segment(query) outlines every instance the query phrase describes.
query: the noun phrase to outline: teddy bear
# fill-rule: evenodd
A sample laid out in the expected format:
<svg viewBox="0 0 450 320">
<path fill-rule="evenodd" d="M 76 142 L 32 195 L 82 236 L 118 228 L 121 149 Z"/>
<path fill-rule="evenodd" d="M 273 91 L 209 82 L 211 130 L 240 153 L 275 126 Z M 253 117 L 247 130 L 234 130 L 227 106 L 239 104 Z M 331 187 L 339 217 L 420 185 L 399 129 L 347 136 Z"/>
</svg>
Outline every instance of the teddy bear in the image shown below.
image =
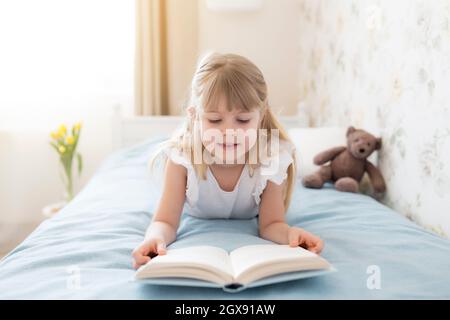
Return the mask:
<svg viewBox="0 0 450 320">
<path fill-rule="evenodd" d="M 347 146 L 343 146 L 335 147 L 320 153 L 314 157 L 314 164 L 321 166 L 318 171 L 303 178 L 302 182 L 305 187 L 314 188 L 320 188 L 328 181 L 333 181 L 337 190 L 347 192 L 359 193 L 359 184 L 367 170 L 374 192 L 380 194 L 386 192 L 386 185 L 382 175 L 378 169 L 367 158 L 375 151 L 381 149 L 381 138 L 377 138 L 371 134 L 361 129 L 356 129 L 351 125 L 347 130 L 346 136 L 347 142 Z"/>
</svg>

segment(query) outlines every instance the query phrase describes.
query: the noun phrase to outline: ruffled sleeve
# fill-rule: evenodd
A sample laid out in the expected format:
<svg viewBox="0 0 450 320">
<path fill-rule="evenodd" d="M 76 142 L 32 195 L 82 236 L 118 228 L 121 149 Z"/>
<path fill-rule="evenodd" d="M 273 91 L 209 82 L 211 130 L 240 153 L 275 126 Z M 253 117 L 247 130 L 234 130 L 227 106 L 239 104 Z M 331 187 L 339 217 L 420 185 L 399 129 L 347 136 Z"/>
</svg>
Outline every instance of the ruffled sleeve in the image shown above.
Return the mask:
<svg viewBox="0 0 450 320">
<path fill-rule="evenodd" d="M 288 175 L 287 169 L 294 161 L 293 155 L 295 151 L 295 146 L 291 143 L 287 141 L 280 141 L 280 145 L 279 152 L 271 157 L 269 161 L 265 165 L 261 165 L 258 169 L 258 177 L 253 195 L 255 201 L 258 206 L 260 202 L 262 194 L 267 185 L 267 181 L 271 181 L 276 184 L 280 185 L 287 179 Z"/>
<path fill-rule="evenodd" d="M 191 160 L 184 154 L 178 149 L 173 147 L 169 147 L 163 150 L 168 159 L 179 165 L 181 165 L 186 168 L 187 172 L 186 197 L 186 201 L 190 204 L 188 205 L 194 206 L 198 199 L 199 190 L 198 189 L 198 183 L 197 176 L 193 167 Z"/>
</svg>

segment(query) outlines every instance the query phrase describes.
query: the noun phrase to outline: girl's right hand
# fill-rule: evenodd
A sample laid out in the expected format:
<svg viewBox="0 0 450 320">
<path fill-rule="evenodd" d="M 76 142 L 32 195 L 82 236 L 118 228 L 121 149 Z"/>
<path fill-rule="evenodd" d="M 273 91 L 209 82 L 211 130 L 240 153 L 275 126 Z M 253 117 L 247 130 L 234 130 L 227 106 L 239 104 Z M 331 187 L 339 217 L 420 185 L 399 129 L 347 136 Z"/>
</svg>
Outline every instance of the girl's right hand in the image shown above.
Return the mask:
<svg viewBox="0 0 450 320">
<path fill-rule="evenodd" d="M 133 268 L 136 269 L 150 261 L 150 260 L 157 255 L 162 255 L 166 254 L 166 244 L 164 240 L 159 238 L 148 238 L 150 239 L 145 239 L 142 243 L 135 248 L 132 253 L 133 259 Z"/>
</svg>

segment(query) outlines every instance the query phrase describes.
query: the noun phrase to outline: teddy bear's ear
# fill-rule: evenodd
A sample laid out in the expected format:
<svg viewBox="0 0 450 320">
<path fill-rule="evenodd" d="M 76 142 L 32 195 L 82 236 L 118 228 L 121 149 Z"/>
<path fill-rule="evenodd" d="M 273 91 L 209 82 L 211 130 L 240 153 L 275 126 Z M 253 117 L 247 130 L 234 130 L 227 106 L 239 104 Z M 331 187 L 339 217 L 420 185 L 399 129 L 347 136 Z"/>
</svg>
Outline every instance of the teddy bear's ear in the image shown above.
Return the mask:
<svg viewBox="0 0 450 320">
<path fill-rule="evenodd" d="M 356 129 L 352 126 L 350 126 L 347 130 L 346 136 L 348 137 L 349 135 L 356 131 Z"/>
<path fill-rule="evenodd" d="M 376 150 L 380 150 L 382 146 L 382 140 L 381 138 L 377 138 L 376 141 L 376 146 L 375 148 Z"/>
</svg>

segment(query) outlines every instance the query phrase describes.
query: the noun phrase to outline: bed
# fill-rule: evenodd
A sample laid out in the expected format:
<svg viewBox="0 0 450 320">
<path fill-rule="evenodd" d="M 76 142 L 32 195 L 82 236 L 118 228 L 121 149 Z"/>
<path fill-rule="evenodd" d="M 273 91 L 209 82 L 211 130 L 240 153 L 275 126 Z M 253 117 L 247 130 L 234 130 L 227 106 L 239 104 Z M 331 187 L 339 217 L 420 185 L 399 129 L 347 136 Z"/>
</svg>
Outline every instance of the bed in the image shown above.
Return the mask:
<svg viewBox="0 0 450 320">
<path fill-rule="evenodd" d="M 425 230 L 368 196 L 338 192 L 328 183 L 323 190 L 306 189 L 298 182 L 287 217 L 288 222 L 314 232 L 324 239 L 325 247 L 322 255 L 334 265 L 338 271 L 321 277 L 293 281 L 230 293 L 218 289 L 166 286 L 143 284 L 132 281 L 134 273 L 131 264 L 131 251 L 142 239 L 158 200 L 161 188 L 157 180 L 149 178 L 146 164 L 150 153 L 162 138 L 158 137 L 120 150 L 110 155 L 78 196 L 56 216 L 43 222 L 30 236 L 0 261 L 0 298 L 5 299 L 256 299 L 437 299 L 450 298 L 450 241 Z M 230 250 L 240 246 L 267 242 L 257 236 L 257 220 L 208 220 L 191 217 L 183 213 L 177 241 L 170 246 L 174 248 L 206 243 Z M 374 288 L 372 281 L 374 276 L 379 280 Z"/>
</svg>

